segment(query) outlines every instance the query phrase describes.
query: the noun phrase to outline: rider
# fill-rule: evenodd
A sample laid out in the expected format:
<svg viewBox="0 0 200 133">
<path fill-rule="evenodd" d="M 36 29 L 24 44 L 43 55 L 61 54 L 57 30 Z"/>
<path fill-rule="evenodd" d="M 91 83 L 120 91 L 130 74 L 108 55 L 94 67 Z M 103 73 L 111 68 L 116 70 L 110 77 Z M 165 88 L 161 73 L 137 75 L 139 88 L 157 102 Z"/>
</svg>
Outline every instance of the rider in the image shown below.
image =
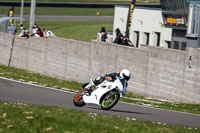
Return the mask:
<svg viewBox="0 0 200 133">
<path fill-rule="evenodd" d="M 120 73 L 115 73 L 107 74 L 103 76 L 97 78 L 93 80 L 90 81 L 92 82 L 84 84 L 82 87 L 86 89 L 91 90 L 92 86 L 97 86 L 103 82 L 105 80 L 109 80 L 114 82 L 116 78 L 116 77 L 120 77 L 125 79 L 127 81 L 131 78 L 131 74 L 129 70 L 125 69 L 122 69 Z M 126 84 L 126 88 L 127 86 L 129 84 Z"/>
</svg>

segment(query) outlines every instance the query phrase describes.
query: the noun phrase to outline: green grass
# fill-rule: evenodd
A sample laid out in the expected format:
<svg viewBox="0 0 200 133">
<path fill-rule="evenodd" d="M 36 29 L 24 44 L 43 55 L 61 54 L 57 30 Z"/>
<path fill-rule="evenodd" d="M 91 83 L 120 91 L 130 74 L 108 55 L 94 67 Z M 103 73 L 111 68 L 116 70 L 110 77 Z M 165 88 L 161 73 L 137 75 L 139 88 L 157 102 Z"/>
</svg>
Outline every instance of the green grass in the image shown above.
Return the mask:
<svg viewBox="0 0 200 133">
<path fill-rule="evenodd" d="M 78 8 L 60 7 L 36 7 L 36 15 L 40 15 L 55 16 L 96 16 L 96 12 L 99 11 L 100 13 L 99 17 L 100 16 L 113 16 L 114 14 L 114 9 L 112 8 Z M 6 16 L 8 12 L 8 10 L 12 7 L 6 6 L 0 6 L 0 14 L 4 14 Z M 30 7 L 24 7 L 24 15 L 30 15 Z M 21 9 L 21 7 L 15 7 L 15 15 L 20 15 Z"/>
<path fill-rule="evenodd" d="M 96 16 L 96 12 L 98 11 L 100 12 L 100 16 L 113 16 L 114 14 L 114 8 L 78 8 L 60 7 L 36 7 L 36 15 L 44 15 L 55 16 L 53 15 L 62 16 Z M 59 1 L 51 0 L 37 0 L 37 2 L 56 2 L 56 3 L 60 2 L 79 3 L 116 3 L 114 4 L 121 3 L 126 4 L 130 3 L 130 0 L 125 1 L 117 0 L 119 1 L 107 0 L 75 0 L 77 1 L 71 0 L 57 0 Z M 8 10 L 12 7 L 10 6 L 0 6 L 0 14 L 3 14 L 7 15 Z M 24 7 L 24 15 L 30 15 L 30 7 Z M 20 15 L 20 13 L 21 7 L 15 7 L 15 15 Z M 149 3 L 158 3 L 159 0 L 149 0 Z M 21 0 L 0 0 L 1 1 L 7 2 L 10 1 L 15 1 L 21 2 Z M 137 1 L 137 3 L 141 3 L 142 2 L 147 3 L 141 0 L 139 1 Z M 30 2 L 30 0 L 25 0 L 25 2 Z"/>
<path fill-rule="evenodd" d="M 180 126 L 170 126 L 165 124 L 146 122 L 140 121 L 133 119 L 128 119 L 117 117 L 107 116 L 101 115 L 94 113 L 86 113 L 79 111 L 70 109 L 66 109 L 54 107 L 49 107 L 35 106 L 23 104 L 8 103 L 4 103 L 0 102 L 0 132 L 3 133 L 47 133 L 45 132 L 52 133 L 200 133 L 200 128 L 191 128 Z"/>
<path fill-rule="evenodd" d="M 36 84 L 48 87 L 54 87 L 59 89 L 70 90 L 81 90 L 82 83 L 80 83 L 73 81 L 68 81 L 55 78 L 39 74 L 32 73 L 28 71 L 24 70 L 17 69 L 12 67 L 8 67 L 2 66 L 0 64 L 0 76 L 13 79 L 15 80 L 19 80 L 25 82 L 30 82 L 30 81 L 34 84 Z"/>
<path fill-rule="evenodd" d="M 126 94 L 126 98 L 122 98 L 121 101 L 125 102 L 132 103 L 145 106 L 159 108 L 165 109 L 178 111 L 192 113 L 196 114 L 200 114 L 200 104 L 192 104 L 178 103 L 171 101 L 166 100 L 154 99 L 146 97 L 139 97 L 136 95 L 130 93 L 128 97 L 127 96 Z"/>
<path fill-rule="evenodd" d="M 88 42 L 92 41 L 90 40 L 92 39 L 96 39 L 97 37 L 97 33 L 103 25 L 108 31 L 112 31 L 113 27 L 113 22 L 111 21 L 36 21 L 36 22 L 40 27 L 41 29 L 46 28 L 50 30 L 58 37 L 66 38 L 71 39 L 83 41 Z M 27 29 L 29 26 L 29 22 L 25 20 L 24 24 Z"/>
<path fill-rule="evenodd" d="M 3 77 L 9 78 L 25 82 L 30 82 L 34 84 L 38 84 L 43 86 L 52 87 L 65 90 L 74 91 L 78 91 L 82 89 L 81 86 L 84 84 L 73 81 L 68 81 L 60 79 L 47 76 L 39 74 L 32 73 L 28 71 L 23 70 L 14 68 L 12 67 L 8 67 L 0 65 L 0 76 Z M 172 101 L 162 100 L 157 99 L 153 99 L 146 97 L 145 97 L 130 93 L 127 93 L 124 98 L 120 99 L 122 101 L 137 104 L 146 106 L 150 106 L 158 108 L 162 108 L 167 109 L 179 111 L 191 113 L 200 114 L 200 104 L 192 104 L 176 103 Z"/>
</svg>

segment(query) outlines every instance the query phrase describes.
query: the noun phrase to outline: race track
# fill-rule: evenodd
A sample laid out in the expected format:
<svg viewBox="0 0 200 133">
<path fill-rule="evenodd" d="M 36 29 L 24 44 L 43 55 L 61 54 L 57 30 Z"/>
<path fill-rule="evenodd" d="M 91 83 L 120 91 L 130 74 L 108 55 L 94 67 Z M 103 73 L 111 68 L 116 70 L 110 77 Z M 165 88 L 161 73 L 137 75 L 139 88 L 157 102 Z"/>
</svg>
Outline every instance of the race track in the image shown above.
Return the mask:
<svg viewBox="0 0 200 133">
<path fill-rule="evenodd" d="M 101 110 L 99 107 L 92 105 L 86 105 L 85 107 L 79 108 L 74 106 L 72 100 L 74 96 L 74 94 L 72 93 L 60 90 L 42 87 L 34 85 L 26 84 L 2 78 L 0 78 L 0 101 L 5 102 L 12 102 L 30 104 L 36 105 L 55 106 L 62 107 L 70 109 L 74 109 L 81 110 L 86 112 L 90 112 L 107 115 L 119 116 L 123 117 L 127 117 L 131 119 L 134 118 L 138 120 L 150 121 L 155 122 L 165 123 L 171 125 L 183 125 L 189 127 L 193 127 L 200 128 L 200 115 L 179 112 L 153 108 L 135 105 L 136 104 L 130 104 L 119 102 L 115 107 L 108 111 Z"/>
</svg>

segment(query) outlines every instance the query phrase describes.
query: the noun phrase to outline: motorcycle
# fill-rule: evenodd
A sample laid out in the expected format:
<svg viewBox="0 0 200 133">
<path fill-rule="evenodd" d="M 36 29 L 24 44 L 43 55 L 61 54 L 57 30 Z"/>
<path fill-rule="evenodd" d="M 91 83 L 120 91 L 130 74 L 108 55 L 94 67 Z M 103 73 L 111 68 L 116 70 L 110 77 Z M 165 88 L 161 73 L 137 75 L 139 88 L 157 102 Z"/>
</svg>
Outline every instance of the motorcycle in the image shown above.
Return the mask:
<svg viewBox="0 0 200 133">
<path fill-rule="evenodd" d="M 115 106 L 118 102 L 119 99 L 125 95 L 127 89 L 126 86 L 127 82 L 124 78 L 118 77 L 116 75 L 116 79 L 113 80 L 112 78 L 108 77 L 106 77 L 104 81 L 100 84 L 96 86 L 93 86 L 92 91 L 89 89 L 85 89 L 83 86 L 83 89 L 76 94 L 73 100 L 74 105 L 80 107 L 82 107 L 87 104 L 95 104 L 101 107 L 101 109 L 106 110 L 108 110 Z M 89 81 L 92 82 L 92 81 L 93 80 Z"/>
</svg>

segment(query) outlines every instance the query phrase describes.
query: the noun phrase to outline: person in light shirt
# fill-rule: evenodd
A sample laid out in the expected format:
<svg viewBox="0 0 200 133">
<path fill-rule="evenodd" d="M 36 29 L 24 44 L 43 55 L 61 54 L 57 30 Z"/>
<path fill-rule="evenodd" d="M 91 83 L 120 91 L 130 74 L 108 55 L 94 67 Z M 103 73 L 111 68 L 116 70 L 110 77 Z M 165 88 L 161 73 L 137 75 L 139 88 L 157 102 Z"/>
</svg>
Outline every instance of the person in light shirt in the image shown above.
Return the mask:
<svg viewBox="0 0 200 133">
<path fill-rule="evenodd" d="M 44 38 L 52 37 L 56 37 L 54 33 L 51 31 L 47 29 L 43 29 L 43 32 Z"/>
</svg>

